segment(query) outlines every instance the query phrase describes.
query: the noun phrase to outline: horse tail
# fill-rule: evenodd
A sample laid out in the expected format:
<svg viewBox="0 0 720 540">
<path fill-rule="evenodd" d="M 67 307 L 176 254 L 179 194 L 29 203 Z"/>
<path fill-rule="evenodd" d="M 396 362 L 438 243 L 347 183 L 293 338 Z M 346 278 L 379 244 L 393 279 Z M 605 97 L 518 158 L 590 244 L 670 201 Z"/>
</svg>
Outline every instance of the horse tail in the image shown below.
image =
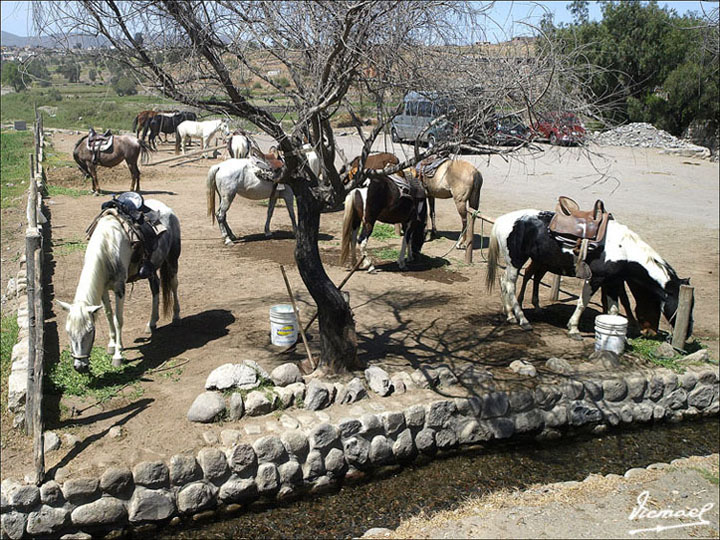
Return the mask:
<svg viewBox="0 0 720 540">
<path fill-rule="evenodd" d="M 132 132 L 135 133 L 137 128 L 139 114 L 134 119 L 132 125 Z"/>
<path fill-rule="evenodd" d="M 347 261 L 350 254 L 350 247 L 354 217 L 354 203 L 356 192 L 353 188 L 348 194 L 345 199 L 345 203 L 343 223 L 341 245 L 340 265 L 344 265 Z"/>
<path fill-rule="evenodd" d="M 173 238 L 168 255 L 160 268 L 160 276 L 162 300 L 162 311 L 164 317 L 168 317 L 171 311 L 173 300 L 173 292 L 175 281 L 177 280 L 178 264 L 181 248 L 181 242 L 179 234 L 177 238 Z"/>
<path fill-rule="evenodd" d="M 156 151 L 151 147 L 143 140 L 139 139 L 138 142 L 140 146 L 140 151 L 141 163 L 144 165 L 148 164 L 150 159 L 150 152 Z"/>
<path fill-rule="evenodd" d="M 220 167 L 220 163 L 211 167 L 208 174 L 206 191 L 207 203 L 207 215 L 211 217 L 213 224 L 215 221 L 215 194 L 217 190 L 216 183 L 216 174 Z"/>
<path fill-rule="evenodd" d="M 478 211 L 479 209 L 480 194 L 483 183 L 483 178 L 481 172 L 474 168 L 473 177 L 473 181 L 469 199 L 468 200 L 469 205 L 472 210 Z"/>
<path fill-rule="evenodd" d="M 497 236 L 496 226 L 493 226 L 490 237 L 490 243 L 488 253 L 488 266 L 486 278 L 486 289 L 491 292 L 495 284 L 498 264 L 499 244 Z"/>
<path fill-rule="evenodd" d="M 77 142 L 74 148 L 73 153 L 73 157 L 80 169 L 87 177 L 91 176 L 90 172 L 87 167 L 87 165 L 84 161 L 80 159 L 79 155 L 78 148 L 83 141 L 88 137 L 84 136 Z"/>
</svg>

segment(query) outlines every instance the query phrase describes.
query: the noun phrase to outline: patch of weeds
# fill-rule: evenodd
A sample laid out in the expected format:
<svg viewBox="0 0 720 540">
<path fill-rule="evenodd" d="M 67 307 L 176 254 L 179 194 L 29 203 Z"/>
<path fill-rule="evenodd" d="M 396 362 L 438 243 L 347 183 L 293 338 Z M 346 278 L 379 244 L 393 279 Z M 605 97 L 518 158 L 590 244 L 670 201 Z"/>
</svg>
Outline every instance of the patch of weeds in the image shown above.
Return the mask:
<svg viewBox="0 0 720 540">
<path fill-rule="evenodd" d="M 304 399 L 301 395 L 294 400 L 294 404 L 296 408 L 305 408 Z"/>
<path fill-rule="evenodd" d="M 143 389 L 140 385 L 140 377 L 142 373 L 137 364 L 124 363 L 119 367 L 112 367 L 112 358 L 101 347 L 93 347 L 90 357 L 90 368 L 89 373 L 80 373 L 74 369 L 72 356 L 68 348 L 61 351 L 60 360 L 46 372 L 45 381 L 46 392 L 56 394 L 77 396 L 83 398 L 91 398 L 103 403 L 115 397 L 125 388 L 129 386 L 133 386 L 133 392 L 127 397 L 136 398 L 143 394 Z"/>
<path fill-rule="evenodd" d="M 53 243 L 53 251 L 54 255 L 61 256 L 67 255 L 74 252 L 79 251 L 84 251 L 87 246 L 87 242 L 83 240 L 60 240 Z"/>
<path fill-rule="evenodd" d="M 400 252 L 398 249 L 390 248 L 377 248 L 369 250 L 372 255 L 382 260 L 389 260 L 387 261 L 398 260 Z"/>
<path fill-rule="evenodd" d="M 373 229 L 371 237 L 382 240 L 395 238 L 399 238 L 401 237 L 395 234 L 395 226 L 393 225 L 382 223 L 376 223 Z"/>
<path fill-rule="evenodd" d="M 678 362 L 684 355 L 677 353 L 672 357 L 668 358 L 662 358 L 656 354 L 657 349 L 662 342 L 657 340 L 650 339 L 642 337 L 628 339 L 628 351 L 643 359 L 652 363 L 658 366 L 670 369 L 680 374 L 684 373 L 686 368 Z"/>
<path fill-rule="evenodd" d="M 17 341 L 19 328 L 17 322 L 17 317 L 14 315 L 3 316 L 1 320 L 0 337 L 0 394 L 5 398 L 0 400 L 0 410 L 4 415 L 7 405 L 7 388 L 8 380 L 11 370 L 11 360 L 12 350 Z"/>
<path fill-rule="evenodd" d="M 29 173 L 29 154 L 33 152 L 33 136 L 31 130 L 18 132 L 4 131 L 0 133 L 0 166 L 2 173 L 0 195 L 2 209 L 18 205 L 21 201 L 28 185 Z"/>
<path fill-rule="evenodd" d="M 714 473 L 704 468 L 696 467 L 691 468 L 699 473 L 703 478 L 712 484 L 716 486 L 720 485 L 720 476 L 718 473 Z"/>
<path fill-rule="evenodd" d="M 50 197 L 62 195 L 69 196 L 75 198 L 81 197 L 89 194 L 91 192 L 88 190 L 83 190 L 61 186 L 49 184 L 47 184 L 47 190 Z"/>
</svg>

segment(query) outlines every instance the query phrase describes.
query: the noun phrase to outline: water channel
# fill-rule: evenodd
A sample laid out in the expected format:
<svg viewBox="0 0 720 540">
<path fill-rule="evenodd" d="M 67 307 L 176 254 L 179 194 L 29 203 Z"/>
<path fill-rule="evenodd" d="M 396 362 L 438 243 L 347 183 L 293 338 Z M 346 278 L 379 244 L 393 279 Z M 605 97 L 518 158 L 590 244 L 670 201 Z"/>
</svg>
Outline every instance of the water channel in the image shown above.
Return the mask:
<svg viewBox="0 0 720 540">
<path fill-rule="evenodd" d="M 402 520 L 423 511 L 427 514 L 454 507 L 468 496 L 480 495 L 504 488 L 522 488 L 532 484 L 584 479 L 590 473 L 606 474 L 610 473 L 623 474 L 627 469 L 694 455 L 706 455 L 720 450 L 718 417 L 674 424 L 658 424 L 612 430 L 601 436 L 577 435 L 550 442 L 514 441 L 494 444 L 484 448 L 459 453 L 424 464 L 414 463 L 383 478 L 369 478 L 358 483 L 346 484 L 336 492 L 263 508 L 254 508 L 227 519 L 198 525 L 189 520 L 180 530 L 168 528 L 158 532 L 161 538 L 199 539 L 220 538 L 272 538 L 305 537 L 344 538 L 361 536 L 367 529 L 374 527 L 396 528 Z"/>
</svg>

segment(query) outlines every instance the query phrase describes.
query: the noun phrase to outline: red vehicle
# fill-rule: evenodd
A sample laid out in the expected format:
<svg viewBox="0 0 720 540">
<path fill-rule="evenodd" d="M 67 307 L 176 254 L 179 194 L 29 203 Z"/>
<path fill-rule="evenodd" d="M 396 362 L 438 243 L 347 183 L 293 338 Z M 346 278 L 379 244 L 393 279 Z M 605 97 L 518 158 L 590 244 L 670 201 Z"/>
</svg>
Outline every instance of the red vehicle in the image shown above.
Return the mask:
<svg viewBox="0 0 720 540">
<path fill-rule="evenodd" d="M 532 127 L 538 137 L 547 138 L 552 145 L 563 144 L 584 144 L 586 136 L 586 131 L 584 126 L 580 120 L 575 114 L 567 112 L 553 112 L 538 115 L 537 121 Z"/>
</svg>

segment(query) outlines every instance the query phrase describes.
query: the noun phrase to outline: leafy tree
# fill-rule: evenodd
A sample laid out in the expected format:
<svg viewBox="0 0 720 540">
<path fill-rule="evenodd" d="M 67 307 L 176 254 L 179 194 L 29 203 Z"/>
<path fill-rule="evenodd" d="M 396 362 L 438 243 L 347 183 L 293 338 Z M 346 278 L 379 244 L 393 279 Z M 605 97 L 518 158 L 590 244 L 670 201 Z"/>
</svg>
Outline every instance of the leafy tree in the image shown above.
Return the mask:
<svg viewBox="0 0 720 540">
<path fill-rule="evenodd" d="M 91 68 L 89 71 L 88 75 L 89 79 L 91 82 L 95 82 L 96 78 L 97 78 L 97 74 L 96 70 Z"/>
<path fill-rule="evenodd" d="M 24 91 L 26 87 L 23 81 L 22 75 L 16 62 L 4 62 L 1 67 L 2 73 L 2 84 L 11 86 L 16 92 Z"/>
<path fill-rule="evenodd" d="M 50 75 L 45 63 L 39 59 L 33 59 L 26 65 L 26 71 L 33 81 L 37 83 L 39 86 L 44 87 L 50 86 Z"/>
<path fill-rule="evenodd" d="M 71 83 L 76 83 L 79 81 L 80 73 L 80 68 L 79 64 L 73 63 L 67 63 L 60 65 L 56 70 Z"/>
<path fill-rule="evenodd" d="M 135 82 L 133 79 L 124 75 L 119 77 L 112 83 L 112 87 L 118 95 L 118 96 L 133 95 L 137 94 L 137 90 Z"/>
<path fill-rule="evenodd" d="M 584 24 L 588 22 L 589 18 L 589 2 L 586 0 L 575 0 L 569 3 L 568 9 L 571 13 L 576 24 Z"/>
</svg>

